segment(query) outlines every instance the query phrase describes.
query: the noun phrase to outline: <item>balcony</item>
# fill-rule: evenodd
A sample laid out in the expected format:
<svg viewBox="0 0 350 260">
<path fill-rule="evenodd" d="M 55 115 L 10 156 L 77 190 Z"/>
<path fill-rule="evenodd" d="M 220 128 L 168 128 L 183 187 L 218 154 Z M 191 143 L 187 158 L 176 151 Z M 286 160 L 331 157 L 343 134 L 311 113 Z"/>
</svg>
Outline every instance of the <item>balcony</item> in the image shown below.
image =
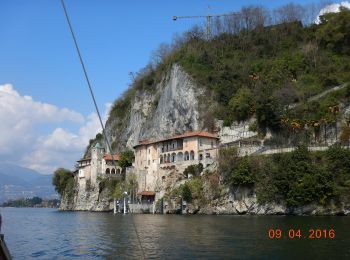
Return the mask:
<svg viewBox="0 0 350 260">
<path fill-rule="evenodd" d="M 180 146 L 176 147 L 171 147 L 165 148 L 167 147 L 160 148 L 160 153 L 165 153 L 175 151 L 183 150 L 183 146 Z"/>
</svg>

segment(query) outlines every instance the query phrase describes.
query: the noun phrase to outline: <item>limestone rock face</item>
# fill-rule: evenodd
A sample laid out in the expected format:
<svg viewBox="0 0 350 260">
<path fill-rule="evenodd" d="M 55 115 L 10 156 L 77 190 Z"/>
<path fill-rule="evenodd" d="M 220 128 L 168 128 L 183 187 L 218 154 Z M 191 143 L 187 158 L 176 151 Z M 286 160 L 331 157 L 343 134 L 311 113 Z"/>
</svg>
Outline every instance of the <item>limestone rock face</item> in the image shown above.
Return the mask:
<svg viewBox="0 0 350 260">
<path fill-rule="evenodd" d="M 86 185 L 87 183 L 83 181 L 78 182 L 78 178 L 76 175 L 75 179 L 74 192 L 74 198 L 68 198 L 65 196 L 61 199 L 60 210 L 66 210 L 89 211 L 109 211 L 113 210 L 113 202 L 110 197 L 108 189 L 104 188 L 105 189 L 100 190 L 99 186 L 99 182 L 94 184 L 90 184 Z"/>
<path fill-rule="evenodd" d="M 199 208 L 198 213 L 201 214 L 224 214 L 243 215 L 247 214 L 252 215 L 350 215 L 350 205 L 336 205 L 332 202 L 328 205 L 324 206 L 313 204 L 297 207 L 286 207 L 286 205 L 282 204 L 273 203 L 259 204 L 253 189 L 244 187 L 245 188 L 239 188 L 235 190 L 226 189 L 224 195 L 212 201 L 203 207 Z"/>
<path fill-rule="evenodd" d="M 152 93 L 149 91 L 138 92 L 135 96 L 124 127 L 118 126 L 120 118 L 110 118 L 106 124 L 106 130 L 108 138 L 112 141 L 116 141 L 118 148 L 131 148 L 141 140 L 150 139 L 161 139 L 178 133 L 182 133 L 188 131 L 195 131 L 200 129 L 201 124 L 199 119 L 198 102 L 198 98 L 202 93 L 201 89 L 194 84 L 189 76 L 183 71 L 179 65 L 174 64 L 169 71 L 163 78 Z"/>
<path fill-rule="evenodd" d="M 201 125 L 199 117 L 198 101 L 198 97 L 203 94 L 200 88 L 194 85 L 190 77 L 183 71 L 179 65 L 174 64 L 158 85 L 151 91 L 138 91 L 132 101 L 131 110 L 125 111 L 126 115 L 122 123 L 120 118 L 109 118 L 106 124 L 106 134 L 111 143 L 115 142 L 117 150 L 122 150 L 126 148 L 131 148 L 141 140 L 150 139 L 159 139 L 168 137 L 172 135 L 201 129 Z M 85 182 L 76 180 L 75 191 L 74 197 L 71 202 L 63 196 L 61 206 L 61 210 L 77 210 L 100 211 L 107 211 L 112 210 L 113 206 L 109 199 L 107 192 L 100 191 L 98 185 L 86 187 Z"/>
</svg>

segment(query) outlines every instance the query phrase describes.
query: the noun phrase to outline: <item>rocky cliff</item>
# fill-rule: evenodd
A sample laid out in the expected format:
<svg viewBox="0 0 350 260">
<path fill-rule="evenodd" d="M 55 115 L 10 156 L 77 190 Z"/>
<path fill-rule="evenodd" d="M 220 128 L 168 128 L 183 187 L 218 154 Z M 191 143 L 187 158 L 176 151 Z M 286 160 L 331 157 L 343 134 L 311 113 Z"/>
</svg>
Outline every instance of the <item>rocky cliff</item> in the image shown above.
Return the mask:
<svg viewBox="0 0 350 260">
<path fill-rule="evenodd" d="M 204 92 L 197 86 L 196 86 L 190 76 L 184 72 L 179 65 L 175 64 L 163 75 L 161 82 L 155 85 L 152 90 L 141 91 L 137 91 L 131 102 L 131 106 L 123 117 L 110 117 L 106 124 L 106 129 L 107 135 L 115 145 L 116 149 L 131 148 L 138 143 L 139 140 L 152 139 L 160 139 L 178 133 L 198 130 L 201 126 L 198 99 Z"/>
<path fill-rule="evenodd" d="M 106 124 L 106 129 L 107 137 L 110 139 L 114 149 L 119 151 L 127 148 L 131 148 L 141 140 L 150 139 L 157 139 L 167 137 L 177 133 L 182 133 L 188 131 L 195 131 L 202 128 L 199 109 L 199 97 L 203 95 L 203 91 L 200 87 L 196 86 L 190 76 L 183 71 L 179 65 L 175 64 L 162 76 L 162 80 L 151 89 L 145 90 L 139 90 L 132 96 L 130 107 L 120 116 L 110 116 Z M 61 210 L 76 210 L 107 211 L 112 209 L 113 205 L 110 196 L 110 192 L 105 189 L 100 188 L 100 180 L 95 184 L 91 184 L 79 183 L 76 177 L 74 189 L 74 198 L 62 197 Z"/>
<path fill-rule="evenodd" d="M 315 203 L 303 206 L 295 207 L 288 207 L 283 203 L 278 204 L 274 202 L 272 203 L 258 204 L 257 197 L 253 189 L 245 187 L 230 189 L 226 187 L 221 197 L 211 200 L 208 204 L 201 206 L 195 203 L 195 204 L 190 205 L 189 210 L 190 213 L 196 212 L 200 214 L 213 214 L 218 215 L 223 214 L 242 215 L 246 214 L 251 215 L 350 215 L 350 204 L 343 203 L 340 205 L 335 205 L 335 203 L 331 202 L 327 205 L 322 206 Z"/>
<path fill-rule="evenodd" d="M 285 22 L 258 28 L 233 34 L 229 31 L 215 36 L 209 42 L 194 32 L 185 33 L 183 38 L 170 50 L 161 56 L 161 62 L 156 66 L 149 66 L 134 77 L 132 85 L 114 104 L 106 124 L 106 137 L 111 141 L 113 152 L 120 152 L 132 147 L 141 140 L 163 138 L 173 134 L 199 130 L 219 130 L 221 142 L 229 146 L 236 145 L 242 152 L 242 146 L 247 146 L 241 155 L 266 152 L 266 149 L 286 147 L 292 148 L 301 143 L 316 146 L 327 146 L 336 142 L 348 146 L 350 135 L 350 84 L 342 85 L 349 82 L 350 76 L 348 64 L 350 60 L 348 44 L 349 32 L 336 24 L 350 24 L 350 14 L 348 10 L 343 10 L 339 13 L 330 15 L 319 24 L 306 29 L 301 22 Z M 254 191 L 233 191 L 221 184 L 221 193 L 211 197 L 202 196 L 201 207 L 196 209 L 195 202 L 193 212 L 242 214 L 247 213 L 262 214 L 304 212 L 303 209 L 288 209 L 282 205 L 258 205 Z M 103 210 L 109 208 L 108 192 L 105 193 L 98 182 L 90 187 L 84 187 L 76 182 L 74 198 L 70 204 L 63 200 L 63 208 L 94 210 Z M 341 163 L 328 172 L 332 178 L 339 167 L 346 170 L 340 172 L 347 181 L 348 175 L 350 164 Z M 178 171 L 179 177 L 174 176 L 175 183 L 161 190 L 164 195 L 184 182 L 183 176 Z M 89 156 L 90 147 L 97 142 L 104 142 L 101 133 L 90 143 L 84 156 Z M 342 39 L 329 38 L 329 28 L 334 29 L 334 34 L 345 35 Z M 324 172 L 333 160 L 331 156 L 327 163 L 317 173 Z M 349 208 L 338 205 L 339 213 L 347 214 Z M 350 188 L 346 181 L 337 185 Z M 311 178 L 319 177 L 322 182 L 322 176 L 309 174 Z M 283 168 L 276 173 L 286 174 Z M 314 212 L 323 212 L 315 206 Z M 222 177 L 224 173 L 212 172 Z M 303 183 L 301 179 L 293 183 Z M 325 211 L 333 214 L 337 211 Z M 340 162 L 346 161 L 347 155 Z M 312 169 L 317 169 L 315 162 Z M 260 174 L 256 179 L 263 179 Z M 314 197 L 309 201 L 315 201 Z"/>
<path fill-rule="evenodd" d="M 349 201 L 345 202 L 337 203 L 331 200 L 327 205 L 320 205 L 316 203 L 311 203 L 303 206 L 289 207 L 282 201 L 278 203 L 274 202 L 264 203 L 258 203 L 257 195 L 253 187 L 241 186 L 229 187 L 220 181 L 220 176 L 215 173 L 210 174 L 203 174 L 200 179 L 202 184 L 203 190 L 196 194 L 197 198 L 186 204 L 184 212 L 188 214 L 229 215 L 350 215 L 350 205 Z M 166 213 L 178 213 L 180 206 L 179 202 L 165 195 Z M 177 175 L 177 182 L 168 183 L 168 187 L 164 190 L 173 191 L 181 184 L 185 183 L 182 179 L 180 174 Z M 216 171 L 215 166 L 208 170 Z M 172 176 L 174 180 L 176 177 Z"/>
<path fill-rule="evenodd" d="M 78 178 L 79 177 L 75 176 L 74 183 L 74 191 L 73 196 L 69 197 L 65 194 L 61 199 L 60 210 L 69 211 L 73 210 L 80 211 L 109 211 L 113 210 L 113 200 L 111 197 L 111 191 L 107 187 L 103 187 L 101 179 L 96 184 L 92 184 L 88 181 L 84 181 L 78 182 Z"/>
<path fill-rule="evenodd" d="M 161 81 L 151 90 L 138 90 L 132 98 L 130 106 L 121 116 L 111 116 L 106 124 L 107 136 L 114 145 L 114 149 L 120 150 L 131 148 L 141 140 L 150 139 L 160 139 L 174 134 L 205 129 L 200 101 L 205 92 L 201 87 L 197 86 L 188 74 L 178 65 L 174 64 L 163 76 Z M 218 184 L 221 190 L 220 194 L 213 195 L 205 181 L 205 203 L 196 201 L 188 205 L 188 213 L 215 214 L 312 214 L 319 215 L 326 214 L 330 215 L 343 214 L 350 214 L 350 205 L 334 206 L 335 205 L 319 206 L 314 204 L 296 208 L 288 208 L 283 204 L 271 203 L 262 205 L 258 203 L 254 190 L 242 187 L 234 189 L 228 187 L 223 184 Z M 60 209 L 66 210 L 109 211 L 113 209 L 113 203 L 111 197 L 111 191 L 101 185 L 101 179 L 95 184 L 80 182 L 75 178 L 74 194 L 72 198 L 63 197 Z M 218 119 L 215 124 L 220 128 L 221 143 L 230 143 L 241 139 L 257 136 L 257 132 L 249 130 L 249 126 L 255 123 L 255 119 L 253 118 L 247 121 L 239 123 L 235 122 L 229 127 L 224 127 Z M 161 187 L 160 193 L 164 195 L 184 184 L 186 179 L 180 171 L 166 174 L 169 178 L 168 184 Z M 329 141 L 334 138 L 334 132 L 331 128 L 327 133 Z M 346 107 L 344 114 L 348 114 L 348 107 Z M 208 169 L 213 172 L 217 172 L 217 169 Z M 168 208 L 174 211 L 176 207 Z"/>
</svg>

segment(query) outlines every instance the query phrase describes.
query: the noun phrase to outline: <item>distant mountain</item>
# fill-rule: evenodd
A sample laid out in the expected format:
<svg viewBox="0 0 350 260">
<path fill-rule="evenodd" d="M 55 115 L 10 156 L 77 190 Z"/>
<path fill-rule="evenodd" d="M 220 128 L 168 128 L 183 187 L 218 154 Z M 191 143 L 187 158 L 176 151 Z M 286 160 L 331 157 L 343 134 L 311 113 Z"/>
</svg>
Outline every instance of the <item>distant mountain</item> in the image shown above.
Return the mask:
<svg viewBox="0 0 350 260">
<path fill-rule="evenodd" d="M 0 203 L 6 201 L 10 199 L 16 199 L 26 197 L 31 197 L 36 196 L 44 198 L 57 198 L 57 194 L 54 189 L 51 182 L 52 178 L 52 175 L 44 175 L 37 172 L 31 169 L 7 163 L 0 163 Z"/>
</svg>

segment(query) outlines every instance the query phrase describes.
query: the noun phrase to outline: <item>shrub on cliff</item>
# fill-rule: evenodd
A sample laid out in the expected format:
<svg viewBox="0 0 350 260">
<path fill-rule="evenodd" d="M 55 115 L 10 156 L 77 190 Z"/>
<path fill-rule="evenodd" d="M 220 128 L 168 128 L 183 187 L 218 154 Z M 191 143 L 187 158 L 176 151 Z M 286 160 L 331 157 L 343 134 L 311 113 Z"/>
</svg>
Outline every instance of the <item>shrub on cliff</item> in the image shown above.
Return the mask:
<svg viewBox="0 0 350 260">
<path fill-rule="evenodd" d="M 74 176 L 72 172 L 70 170 L 62 168 L 60 168 L 55 171 L 53 176 L 52 183 L 54 186 L 56 191 L 62 196 L 66 195 L 70 198 L 73 194 L 74 182 Z"/>
<path fill-rule="evenodd" d="M 237 166 L 233 170 L 228 180 L 230 185 L 242 185 L 249 186 L 254 184 L 255 183 L 255 179 L 253 173 L 252 166 L 248 156 L 239 159 Z"/>
<path fill-rule="evenodd" d="M 335 197 L 334 191 L 334 187 L 338 185 L 333 178 L 333 173 L 327 170 L 327 163 L 325 163 L 325 153 L 312 153 L 308 151 L 306 147 L 300 146 L 294 152 L 283 154 L 277 154 L 270 157 L 262 158 L 262 163 L 256 174 L 257 179 L 256 184 L 256 190 L 259 202 L 276 201 L 285 201 L 288 206 L 300 206 L 315 202 L 316 203 L 325 204 L 330 199 Z"/>
<path fill-rule="evenodd" d="M 186 168 L 183 173 L 187 178 L 190 174 L 191 175 L 194 177 L 198 177 L 203 170 L 203 165 L 204 164 L 200 163 L 197 165 L 191 165 L 187 167 Z"/>
<path fill-rule="evenodd" d="M 134 157 L 135 159 L 134 152 L 130 150 L 127 150 L 121 153 L 119 163 L 118 161 L 119 166 L 123 168 L 124 171 L 126 169 L 124 168 L 131 166 L 134 159 Z"/>
<path fill-rule="evenodd" d="M 270 156 L 254 156 L 239 158 L 234 157 L 231 161 L 232 165 L 229 174 L 223 172 L 224 179 L 227 184 L 234 186 L 242 185 L 254 188 L 259 203 L 274 202 L 278 203 L 283 202 L 292 207 L 305 205 L 310 203 L 327 204 L 332 198 L 336 201 L 343 201 L 350 198 L 350 150 L 335 146 L 324 152 L 309 152 L 306 146 L 301 146 L 291 153 L 277 154 Z M 219 168 L 226 169 L 219 164 Z"/>
<path fill-rule="evenodd" d="M 182 188 L 182 190 L 181 194 L 183 199 L 187 202 L 191 202 L 192 200 L 192 193 L 190 187 L 186 184 L 184 184 Z"/>
<path fill-rule="evenodd" d="M 219 152 L 219 156 L 218 160 L 219 164 L 218 168 L 221 175 L 225 181 L 229 181 L 230 175 L 236 164 L 238 159 L 238 155 L 237 148 L 235 147 L 230 147 L 228 148 L 220 148 Z"/>
</svg>

